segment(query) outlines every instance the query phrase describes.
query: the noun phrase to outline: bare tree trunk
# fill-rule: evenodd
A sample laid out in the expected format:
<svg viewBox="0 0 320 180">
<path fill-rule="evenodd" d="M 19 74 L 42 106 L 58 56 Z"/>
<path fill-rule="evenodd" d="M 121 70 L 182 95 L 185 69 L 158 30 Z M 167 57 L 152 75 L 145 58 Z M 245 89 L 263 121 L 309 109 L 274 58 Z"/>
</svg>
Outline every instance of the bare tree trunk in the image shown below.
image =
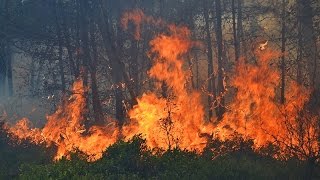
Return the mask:
<svg viewBox="0 0 320 180">
<path fill-rule="evenodd" d="M 4 43 L 0 41 L 0 97 L 5 95 L 6 83 L 6 76 L 7 76 L 6 74 L 7 70 L 5 56 L 4 47 Z"/>
<path fill-rule="evenodd" d="M 79 71 L 79 70 L 76 66 L 73 55 L 71 47 L 70 35 L 69 32 L 66 18 L 62 18 L 62 30 L 63 36 L 65 40 L 65 45 L 67 50 L 69 62 L 70 69 L 71 71 L 71 75 L 72 75 L 76 78 L 78 78 L 80 74 Z M 63 9 L 61 1 L 59 1 L 59 6 L 61 10 Z"/>
<path fill-rule="evenodd" d="M 317 73 L 317 69 L 316 42 L 315 31 L 313 25 L 313 10 L 311 4 L 311 0 L 298 0 L 298 11 L 299 17 L 298 17 L 301 24 L 301 30 L 302 44 L 301 42 L 302 50 L 302 59 L 306 59 L 307 61 L 308 76 L 309 80 L 309 85 L 314 88 L 319 88 L 316 86 L 320 84 L 320 80 L 318 80 Z"/>
<path fill-rule="evenodd" d="M 12 55 L 11 48 L 9 43 L 8 41 L 7 48 L 6 56 L 7 62 L 7 76 L 8 90 L 8 94 L 9 96 L 13 96 L 13 79 L 12 74 L 13 76 L 12 71 Z"/>
<path fill-rule="evenodd" d="M 114 43 L 115 43 L 112 38 L 112 33 L 111 35 L 108 19 L 109 18 L 106 13 L 105 15 L 106 8 L 105 10 L 104 1 L 100 0 L 100 12 L 101 10 L 99 17 L 100 18 L 98 26 L 103 39 L 105 48 L 110 61 L 112 78 L 114 85 L 113 84 L 115 99 L 116 118 L 118 121 L 121 128 L 124 122 L 125 116 L 124 110 L 125 111 L 123 104 L 124 98 L 122 93 L 122 89 L 120 85 L 123 79 L 124 70 L 124 66 L 121 61 L 120 61 L 118 52 Z"/>
<path fill-rule="evenodd" d="M 99 124 L 103 124 L 104 122 L 104 118 L 101 103 L 100 101 L 98 88 L 96 75 L 97 67 L 98 56 L 97 51 L 95 36 L 95 26 L 94 22 L 91 22 L 90 29 L 91 44 L 93 52 L 93 59 L 90 64 L 91 83 L 92 97 L 93 110 L 94 112 L 95 123 Z"/>
<path fill-rule="evenodd" d="M 82 62 L 81 71 L 81 75 L 85 87 L 88 87 L 88 70 L 90 59 L 89 41 L 88 32 L 89 34 L 88 27 L 89 22 L 88 13 L 88 9 L 89 5 L 87 0 L 79 0 L 80 21 L 80 36 L 81 40 L 80 47 L 80 55 Z M 86 127 L 88 127 L 90 122 L 87 121 L 89 116 L 89 105 L 88 107 L 89 101 L 88 94 L 87 92 L 83 95 L 86 99 L 86 105 L 85 109 L 86 111 L 84 114 L 84 123 Z"/>
<path fill-rule="evenodd" d="M 12 96 L 13 94 L 13 87 L 12 70 L 12 56 L 11 47 L 9 39 L 7 39 L 4 41 L 5 45 L 5 49 L 4 53 L 6 62 L 6 67 L 7 73 L 6 71 L 7 84 L 8 88 L 7 89 L 8 92 L 7 92 L 9 96 Z M 6 0 L 5 3 L 5 10 L 6 14 L 5 16 L 8 21 L 10 21 L 9 8 L 9 0 Z"/>
<path fill-rule="evenodd" d="M 0 97 L 5 96 L 6 91 L 6 87 L 7 69 L 6 56 L 5 49 L 7 41 L 6 40 L 6 34 L 2 33 L 5 32 L 6 32 L 6 20 L 8 8 L 8 0 L 0 2 L 0 11 L 2 12 L 6 12 L 6 16 L 5 17 L 1 17 L 0 15 L 0 32 L 3 32 L 1 33 L 0 34 Z"/>
<path fill-rule="evenodd" d="M 241 55 L 241 47 L 243 47 L 243 52 L 247 60 L 248 57 L 247 56 L 247 48 L 246 44 L 244 40 L 243 33 L 243 26 L 242 22 L 243 18 L 242 13 L 243 0 L 237 0 L 238 3 L 237 4 L 238 9 L 237 20 L 237 32 L 239 48 L 239 58 Z"/>
<path fill-rule="evenodd" d="M 208 107 L 209 105 L 208 115 L 209 119 L 211 119 L 213 115 L 213 106 L 215 106 L 214 103 L 216 96 L 215 78 L 213 68 L 213 53 L 212 46 L 210 29 L 209 20 L 208 4 L 207 0 L 203 0 L 204 13 L 205 23 L 205 27 L 207 38 L 207 46 L 208 70 L 208 87 L 207 89 L 209 94 L 208 97 Z M 216 114 L 218 113 L 218 109 L 216 108 L 215 110 L 217 111 Z"/>
<path fill-rule="evenodd" d="M 76 67 L 79 71 L 79 76 L 81 75 L 81 71 L 80 67 L 82 54 L 81 53 L 81 33 L 80 35 L 81 27 L 81 18 L 80 5 L 79 0 L 74 0 L 75 6 L 77 10 L 76 17 L 76 41 L 76 54 L 75 63 Z"/>
<path fill-rule="evenodd" d="M 64 37 L 67 50 L 70 67 L 71 73 L 75 78 L 78 78 L 80 74 L 79 70 L 76 66 L 75 62 L 74 61 L 72 52 L 71 47 L 69 36 L 69 34 L 67 30 L 66 24 L 65 23 L 63 30 L 64 28 Z"/>
<path fill-rule="evenodd" d="M 61 85 L 61 89 L 64 94 L 66 87 L 65 79 L 63 57 L 63 53 L 62 42 L 63 42 L 61 34 L 61 29 L 60 27 L 58 13 L 57 14 L 58 5 L 57 7 L 55 0 L 54 3 L 54 8 L 55 18 L 56 30 L 58 42 L 59 50 L 58 49 L 59 56 L 58 54 L 59 66 L 60 75 Z"/>
<path fill-rule="evenodd" d="M 134 87 L 133 87 L 136 94 L 139 94 L 140 89 L 139 76 L 139 43 L 141 42 L 137 41 L 133 41 L 132 52 L 132 72 Z"/>
<path fill-rule="evenodd" d="M 199 83 L 200 85 L 199 78 L 199 59 L 198 54 L 196 51 L 194 55 L 195 57 L 196 68 L 195 66 L 196 70 L 196 86 L 195 84 L 197 90 L 198 88 L 199 90 Z"/>
<path fill-rule="evenodd" d="M 224 102 L 224 94 L 223 96 L 224 90 L 224 82 L 223 68 L 224 70 L 223 63 L 223 49 L 222 30 L 222 19 L 221 4 L 221 0 L 215 0 L 216 20 L 216 32 L 217 48 L 218 68 L 218 83 L 217 90 L 219 98 L 219 101 L 217 106 L 218 110 L 218 112 L 217 116 L 218 120 L 221 120 L 225 111 Z"/>
<path fill-rule="evenodd" d="M 239 42 L 237 32 L 236 14 L 235 0 L 232 0 L 232 17 L 233 31 L 234 47 L 235 57 L 235 61 L 236 63 L 239 59 L 239 55 L 240 51 L 239 46 Z"/>
<path fill-rule="evenodd" d="M 298 36 L 297 51 L 296 64 L 297 66 L 296 79 L 298 83 L 299 84 L 301 85 L 303 81 L 302 78 L 302 32 L 301 23 L 299 19 L 300 15 L 300 14 L 299 10 L 297 13 L 298 27 Z"/>
<path fill-rule="evenodd" d="M 87 0 L 80 0 L 80 12 L 81 20 L 80 24 L 81 40 L 82 41 L 81 46 L 81 50 L 83 54 L 82 57 L 82 74 L 85 87 L 86 86 L 88 85 L 88 67 L 90 59 L 89 43 L 88 30 L 89 19 L 88 18 L 88 14 L 87 10 L 89 5 Z"/>
<path fill-rule="evenodd" d="M 280 102 L 283 104 L 285 101 L 285 74 L 286 68 L 285 59 L 286 41 L 286 22 L 285 24 L 286 18 L 285 20 L 286 14 L 286 0 L 282 0 L 282 39 L 281 37 L 282 41 L 281 50 L 282 54 L 281 61 L 281 95 Z"/>
</svg>

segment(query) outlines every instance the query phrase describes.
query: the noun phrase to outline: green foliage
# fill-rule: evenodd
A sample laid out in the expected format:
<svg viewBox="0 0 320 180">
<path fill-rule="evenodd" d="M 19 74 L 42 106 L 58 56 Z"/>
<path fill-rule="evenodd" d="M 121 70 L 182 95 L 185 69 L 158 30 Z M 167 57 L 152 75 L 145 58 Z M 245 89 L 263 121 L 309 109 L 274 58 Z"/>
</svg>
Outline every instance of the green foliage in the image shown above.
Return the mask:
<svg viewBox="0 0 320 180">
<path fill-rule="evenodd" d="M 140 136 L 136 136 L 128 142 L 120 141 L 109 147 L 106 151 L 101 159 L 92 163 L 87 162 L 82 154 L 76 153 L 71 156 L 71 160 L 63 159 L 57 162 L 49 161 L 50 153 L 43 148 L 33 146 L 24 142 L 18 145 L 11 143 L 7 133 L 0 131 L 0 179 L 55 179 L 135 179 L 304 179 L 305 165 L 300 161 L 294 159 L 287 161 L 279 161 L 267 156 L 258 155 L 251 150 L 251 141 L 246 142 L 242 140 L 221 142 L 216 140 L 209 143 L 205 151 L 202 155 L 187 151 L 178 149 L 174 149 L 170 151 L 161 152 L 148 149 L 145 140 Z M 314 174 L 315 178 L 319 178 L 319 174 Z M 316 172 L 320 169 L 317 167 Z"/>
<path fill-rule="evenodd" d="M 53 152 L 43 147 L 36 146 L 31 144 L 27 141 L 23 141 L 18 144 L 11 140 L 10 136 L 7 132 L 3 130 L 3 124 L 4 123 L 0 122 L 0 179 L 11 179 L 16 177 L 19 172 L 19 168 L 23 163 L 46 164 L 50 162 L 51 156 Z"/>
<path fill-rule="evenodd" d="M 38 179 L 57 179 L 61 180 L 78 179 L 103 179 L 103 174 L 99 173 L 94 173 L 91 171 L 92 165 L 83 160 L 82 160 L 78 158 L 75 158 L 70 161 L 71 160 L 62 160 L 56 163 L 54 163 L 47 165 L 35 165 L 25 164 L 22 166 L 20 171 L 22 172 L 19 177 L 21 179 L 31 179 L 29 180 Z"/>
<path fill-rule="evenodd" d="M 140 136 L 136 136 L 128 142 L 120 141 L 113 145 L 109 147 L 101 160 L 95 162 L 96 170 L 104 172 L 107 177 L 111 177 L 115 175 L 119 175 L 130 176 L 134 174 L 136 178 L 137 177 L 150 177 L 155 170 L 154 166 L 156 157 L 157 156 L 152 156 L 152 152 L 147 148 L 144 138 L 143 140 Z"/>
<path fill-rule="evenodd" d="M 147 148 L 145 141 L 139 135 L 128 142 L 120 141 L 108 148 L 104 154 L 103 158 L 95 162 L 91 163 L 86 162 L 82 157 L 76 154 L 72 156 L 72 160 L 68 160 L 64 159 L 56 163 L 40 164 L 33 164 L 27 163 L 21 166 L 19 178 L 22 179 L 113 179 L 303 179 L 304 171 L 304 166 L 298 160 L 293 160 L 282 162 L 266 156 L 257 155 L 248 149 L 229 151 L 218 156 L 215 150 L 220 146 L 227 146 L 232 142 L 226 142 L 227 145 L 220 142 L 213 151 L 207 150 L 206 154 L 200 155 L 195 153 L 177 149 L 160 153 L 156 153 Z M 243 147 L 248 147 L 251 143 L 243 143 L 248 145 Z"/>
</svg>

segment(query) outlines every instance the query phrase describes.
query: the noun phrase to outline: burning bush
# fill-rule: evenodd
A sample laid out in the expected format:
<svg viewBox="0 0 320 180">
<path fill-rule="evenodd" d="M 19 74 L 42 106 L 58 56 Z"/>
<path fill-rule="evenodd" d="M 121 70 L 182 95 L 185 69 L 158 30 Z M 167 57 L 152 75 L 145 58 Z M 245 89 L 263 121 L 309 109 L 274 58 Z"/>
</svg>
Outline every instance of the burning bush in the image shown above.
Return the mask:
<svg viewBox="0 0 320 180">
<path fill-rule="evenodd" d="M 205 161 L 202 157 L 189 152 L 195 152 L 200 155 L 205 149 L 209 155 L 210 159 L 218 159 L 225 158 L 224 154 L 233 154 L 233 152 L 246 152 L 250 155 L 257 153 L 271 155 L 278 160 L 286 160 L 294 158 L 309 162 L 313 169 L 315 164 L 319 162 L 319 141 L 320 137 L 319 116 L 308 112 L 306 106 L 310 98 L 310 90 L 293 81 L 288 81 L 286 92 L 285 102 L 278 102 L 277 91 L 280 85 L 280 72 L 274 67 L 274 61 L 282 54 L 268 49 L 256 54 L 256 62 L 250 64 L 244 60 L 239 61 L 230 79 L 230 85 L 235 91 L 222 118 L 206 120 L 204 106 L 201 100 L 201 92 L 192 88 L 187 84 L 191 74 L 185 67 L 184 58 L 191 48 L 200 44 L 192 40 L 191 32 L 187 27 L 172 25 L 145 15 L 140 10 L 126 13 L 122 22 L 124 27 L 132 20 L 137 27 L 136 38 L 140 36 L 139 30 L 142 22 L 161 25 L 166 29 L 166 33 L 157 34 L 150 42 L 150 49 L 148 55 L 153 64 L 148 73 L 156 91 L 143 93 L 141 97 L 137 98 L 137 103 L 129 112 L 127 122 L 118 127 L 116 120 L 110 120 L 98 125 L 86 126 L 87 98 L 87 89 L 80 78 L 74 82 L 70 98 L 64 101 L 55 113 L 47 116 L 47 124 L 42 128 L 32 128 L 30 123 L 27 119 L 23 119 L 14 126 L 8 126 L 7 130 L 20 140 L 28 140 L 36 144 L 44 144 L 48 147 L 57 146 L 55 161 L 64 158 L 70 159 L 72 154 L 78 151 L 86 156 L 86 160 L 100 164 L 107 164 L 107 169 L 101 168 L 111 175 L 116 171 L 119 174 L 131 176 L 130 172 L 139 177 L 147 177 L 158 176 L 179 178 L 181 176 L 188 178 L 192 178 L 194 174 L 202 176 L 193 170 L 188 168 L 201 166 L 201 162 L 208 163 L 204 170 L 208 167 L 216 168 L 215 162 Z M 234 178 L 240 177 L 242 169 L 235 167 L 232 157 L 230 163 L 231 172 L 236 171 L 229 177 Z M 253 172 L 249 171 L 242 174 L 244 176 L 259 176 L 261 168 Z M 172 171 L 168 172 L 163 166 L 174 168 L 172 164 L 177 165 L 177 175 Z M 158 156 L 152 156 L 150 149 L 160 149 Z M 219 177 L 207 172 L 203 176 Z M 167 158 L 174 162 L 164 165 Z M 145 140 L 134 137 L 139 133 Z M 222 84 L 227 87 L 225 79 Z M 226 96 L 224 92 L 218 96 Z M 251 168 L 252 162 L 246 167 Z M 102 153 L 109 148 L 106 154 Z M 59 162 L 56 166 L 65 162 Z M 153 174 L 159 172 L 165 174 Z"/>
<path fill-rule="evenodd" d="M 146 141 L 137 136 L 127 142 L 118 142 L 108 148 L 101 159 L 93 163 L 89 163 L 77 156 L 71 156 L 71 160 L 64 159 L 52 164 L 32 165 L 26 165 L 21 168 L 20 178 L 31 179 L 61 179 L 77 179 L 81 178 L 96 179 L 165 179 L 303 179 L 303 172 L 301 167 L 298 162 L 293 160 L 286 163 L 275 160 L 269 157 L 264 157 L 254 153 L 249 154 L 236 150 L 233 152 L 222 155 L 213 160 L 205 156 L 201 156 L 193 152 L 174 149 L 158 154 L 153 155 L 147 147 Z"/>
</svg>

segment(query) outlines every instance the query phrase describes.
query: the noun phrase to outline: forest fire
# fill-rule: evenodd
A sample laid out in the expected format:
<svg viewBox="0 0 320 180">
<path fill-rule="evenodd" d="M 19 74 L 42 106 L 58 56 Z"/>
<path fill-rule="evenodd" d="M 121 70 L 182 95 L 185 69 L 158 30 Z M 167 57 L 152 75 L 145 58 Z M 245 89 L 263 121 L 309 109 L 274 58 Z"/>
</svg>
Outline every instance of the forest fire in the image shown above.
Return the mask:
<svg viewBox="0 0 320 180">
<path fill-rule="evenodd" d="M 204 108 L 200 101 L 200 93 L 193 90 L 187 91 L 187 85 L 188 71 L 184 70 L 182 57 L 191 48 L 193 43 L 190 39 L 190 31 L 184 27 L 169 26 L 170 35 L 166 35 L 162 34 L 155 38 L 150 43 L 151 49 L 150 53 L 156 54 L 153 65 L 149 72 L 150 76 L 161 82 L 165 83 L 166 89 L 161 89 L 162 83 L 158 84 L 158 88 L 161 93 L 162 90 L 162 97 L 158 97 L 155 93 L 145 93 L 138 101 L 138 105 L 133 108 L 129 113 L 130 118 L 136 120 L 138 125 L 134 134 L 145 134 L 147 139 L 148 145 L 153 148 L 156 147 L 166 149 L 176 147 L 190 150 L 194 149 L 200 151 L 203 149 L 206 143 L 206 139 L 201 136 L 204 123 Z"/>
<path fill-rule="evenodd" d="M 72 91 L 73 94 L 63 106 L 60 106 L 54 114 L 47 116 L 47 124 L 41 129 L 31 127 L 29 120 L 25 119 L 20 120 L 14 127 L 8 127 L 9 132 L 11 133 L 19 139 L 26 139 L 36 144 L 44 143 L 48 147 L 53 145 L 57 147 L 57 151 L 54 159 L 57 160 L 63 157 L 69 157 L 70 153 L 77 151 L 81 151 L 88 156 L 88 160 L 91 161 L 101 158 L 102 154 L 106 147 L 107 147 L 115 142 L 118 131 L 113 123 L 103 126 L 93 126 L 86 130 L 84 126 L 84 119 L 85 121 L 84 112 L 86 111 L 85 106 L 85 98 L 84 94 L 86 90 L 81 80 L 79 80 L 74 83 Z"/>
<path fill-rule="evenodd" d="M 299 158 L 304 159 L 310 154 L 319 152 L 319 130 L 316 125 L 318 116 L 305 116 L 301 113 L 309 99 L 310 93 L 304 88 L 292 81 L 286 92 L 286 101 L 283 105 L 277 101 L 277 94 L 276 90 L 280 83 L 280 72 L 271 66 L 273 60 L 278 58 L 281 54 L 268 50 L 258 52 L 256 64 L 247 63 L 243 60 L 238 63 L 235 72 L 230 81 L 230 86 L 234 88 L 236 92 L 221 122 L 214 124 L 205 120 L 205 109 L 201 99 L 201 93 L 190 88 L 187 83 L 190 76 L 189 72 L 185 67 L 184 56 L 197 43 L 192 41 L 189 28 L 172 25 L 167 25 L 168 32 L 154 37 L 149 44 L 151 48 L 149 56 L 153 63 L 148 75 L 155 80 L 156 92 L 146 92 L 137 100 L 138 104 L 131 109 L 128 114 L 130 119 L 120 130 L 115 120 L 108 124 L 86 128 L 84 124 L 86 107 L 86 99 L 85 95 L 86 89 L 80 79 L 73 84 L 72 96 L 51 115 L 47 116 L 47 122 L 44 128 L 32 128 L 28 119 L 22 119 L 14 126 L 7 125 L 7 130 L 18 139 L 27 139 L 36 144 L 43 143 L 47 146 L 57 146 L 56 160 L 67 157 L 73 152 L 80 151 L 89 156 L 87 161 L 95 161 L 102 157 L 103 151 L 118 140 L 120 133 L 127 140 L 138 134 L 142 134 L 150 148 L 170 149 L 177 148 L 202 152 L 206 145 L 209 137 L 214 134 L 222 140 L 230 139 L 235 132 L 247 139 L 253 139 L 255 149 L 272 144 L 280 148 L 278 156 L 295 156 L 292 152 L 297 148 Z M 125 14 L 131 18 L 123 20 L 124 25 L 130 21 L 134 21 L 137 29 L 136 38 L 140 37 L 140 24 L 144 22 L 154 24 L 166 24 L 161 20 L 156 20 L 146 16 L 140 11 Z M 138 15 L 137 19 L 129 15 Z"/>
<path fill-rule="evenodd" d="M 237 92 L 233 100 L 228 107 L 229 111 L 225 115 L 222 121 L 217 128 L 221 130 L 218 136 L 222 135 L 227 136 L 228 132 L 231 136 L 235 132 L 240 134 L 245 138 L 254 139 L 254 145 L 257 150 L 262 147 L 271 144 L 278 146 L 280 149 L 276 156 L 286 158 L 293 156 L 297 156 L 302 159 L 306 159 L 310 155 L 318 152 L 319 146 L 318 142 L 319 134 L 316 123 L 318 117 L 314 116 L 306 116 L 302 114 L 303 109 L 310 97 L 310 91 L 298 84 L 292 81 L 287 88 L 286 97 L 286 102 L 282 105 L 277 99 L 276 89 L 280 83 L 280 75 L 279 71 L 272 67 L 272 61 L 279 57 L 279 53 L 270 50 L 265 52 L 258 52 L 258 61 L 256 65 L 245 63 L 243 59 L 238 65 L 235 73 L 231 81 L 231 86 L 235 87 Z M 296 151 L 295 154 L 291 152 Z M 227 129 L 223 127 L 228 127 Z"/>
</svg>

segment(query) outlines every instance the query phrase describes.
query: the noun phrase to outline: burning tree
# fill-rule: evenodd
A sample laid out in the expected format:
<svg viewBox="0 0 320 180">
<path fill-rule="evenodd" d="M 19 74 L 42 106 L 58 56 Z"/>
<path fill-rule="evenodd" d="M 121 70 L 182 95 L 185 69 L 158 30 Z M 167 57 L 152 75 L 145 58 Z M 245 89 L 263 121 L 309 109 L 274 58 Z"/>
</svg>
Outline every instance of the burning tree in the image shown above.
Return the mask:
<svg viewBox="0 0 320 180">
<path fill-rule="evenodd" d="M 241 134 L 246 139 L 253 139 L 255 148 L 258 153 L 260 149 L 272 144 L 277 147 L 277 151 L 274 157 L 280 159 L 288 159 L 294 157 L 307 161 L 313 168 L 315 163 L 319 161 L 319 137 L 319 116 L 309 111 L 308 103 L 310 96 L 310 91 L 304 87 L 292 81 L 287 88 L 285 99 L 285 103 L 280 103 L 276 90 L 280 82 L 280 73 L 276 68 L 272 68 L 274 59 L 279 57 L 279 53 L 270 50 L 265 52 L 258 52 L 258 60 L 256 64 L 245 63 L 243 59 L 237 66 L 235 74 L 231 81 L 232 86 L 236 89 L 236 93 L 234 99 L 228 107 L 229 111 L 225 115 L 223 121 L 218 125 L 219 135 L 223 139 L 231 139 L 234 132 Z"/>
<path fill-rule="evenodd" d="M 97 160 L 102 157 L 102 152 L 121 138 L 127 140 L 138 134 L 142 134 L 149 148 L 158 148 L 166 150 L 176 148 L 202 153 L 207 144 L 209 139 L 213 137 L 223 141 L 233 141 L 235 137 L 245 141 L 253 139 L 253 149 L 258 152 L 270 144 L 276 146 L 278 150 L 274 156 L 275 158 L 286 159 L 293 157 L 309 161 L 311 165 L 319 161 L 319 116 L 308 112 L 306 107 L 310 97 L 310 91 L 293 81 L 287 85 L 285 102 L 280 102 L 277 91 L 280 84 L 280 74 L 275 65 L 275 59 L 284 55 L 270 50 L 258 51 L 255 63 L 249 63 L 242 59 L 238 61 L 232 77 L 229 83 L 234 89 L 235 93 L 226 107 L 226 111 L 215 124 L 205 120 L 205 111 L 200 92 L 190 87 L 188 81 L 191 75 L 185 63 L 186 55 L 194 46 L 198 46 L 199 42 L 193 41 L 191 32 L 186 26 L 177 26 L 143 14 L 141 10 L 135 10 L 126 13 L 122 20 L 123 25 L 126 29 L 129 22 L 133 21 L 136 28 L 135 38 L 140 38 L 141 23 L 147 23 L 163 27 L 166 32 L 155 35 L 149 43 L 150 49 L 147 56 L 152 60 L 152 65 L 148 73 L 155 90 L 143 93 L 141 97 L 137 98 L 137 102 L 128 113 L 129 119 L 118 127 L 115 120 L 105 121 L 101 124 L 85 127 L 86 113 L 88 108 L 86 99 L 88 95 L 88 88 L 84 85 L 82 80 L 75 81 L 70 98 L 58 108 L 56 112 L 51 115 L 47 116 L 48 121 L 44 128 L 31 128 L 30 122 L 25 118 L 13 126 L 7 126 L 7 130 L 20 139 L 29 139 L 34 143 L 57 147 L 56 159 L 60 159 L 78 150 L 87 155 L 89 161 Z M 217 136 L 212 136 L 213 132 Z"/>
<path fill-rule="evenodd" d="M 85 94 L 87 90 L 82 81 L 78 80 L 74 84 L 70 98 L 60 106 L 56 112 L 47 116 L 47 124 L 41 129 L 37 128 L 33 128 L 31 122 L 25 118 L 21 120 L 14 126 L 7 126 L 7 130 L 15 137 L 21 140 L 29 140 L 36 144 L 43 144 L 50 148 L 52 146 L 58 148 L 54 159 L 57 160 L 63 157 L 69 157 L 71 153 L 78 151 L 82 152 L 88 156 L 88 160 L 91 161 L 96 160 L 102 157 L 102 154 L 106 147 L 114 143 L 116 140 L 118 132 L 114 122 L 110 122 L 101 126 L 92 126 L 86 130 L 84 123 L 85 122 L 86 102 Z"/>
<path fill-rule="evenodd" d="M 133 108 L 129 113 L 130 118 L 136 120 L 136 129 L 130 137 L 136 133 L 140 133 L 146 135 L 147 143 L 150 147 L 167 148 L 169 143 L 171 149 L 171 142 L 176 141 L 177 147 L 190 150 L 195 149 L 200 152 L 205 146 L 206 142 L 206 138 L 199 135 L 205 132 L 204 109 L 200 101 L 200 93 L 194 90 L 188 91 L 187 79 L 189 78 L 190 74 L 184 67 L 183 57 L 190 49 L 196 43 L 191 40 L 191 33 L 189 29 L 185 27 L 179 27 L 172 25 L 167 25 L 168 30 L 168 34 L 161 34 L 153 39 L 150 43 L 151 48 L 150 53 L 154 59 L 154 63 L 149 72 L 150 77 L 160 82 L 157 86 L 159 90 L 163 90 L 161 87 L 164 82 L 166 84 L 168 93 L 171 93 L 170 104 L 174 104 L 175 108 L 172 108 L 168 113 L 168 99 L 165 97 L 159 97 L 154 93 L 145 93 L 142 97 L 138 99 L 138 105 Z M 161 133 L 165 125 L 165 132 Z M 160 122 L 159 127 L 159 120 L 163 122 L 164 119 L 164 124 Z M 170 128 L 170 134 L 166 128 Z"/>
</svg>

